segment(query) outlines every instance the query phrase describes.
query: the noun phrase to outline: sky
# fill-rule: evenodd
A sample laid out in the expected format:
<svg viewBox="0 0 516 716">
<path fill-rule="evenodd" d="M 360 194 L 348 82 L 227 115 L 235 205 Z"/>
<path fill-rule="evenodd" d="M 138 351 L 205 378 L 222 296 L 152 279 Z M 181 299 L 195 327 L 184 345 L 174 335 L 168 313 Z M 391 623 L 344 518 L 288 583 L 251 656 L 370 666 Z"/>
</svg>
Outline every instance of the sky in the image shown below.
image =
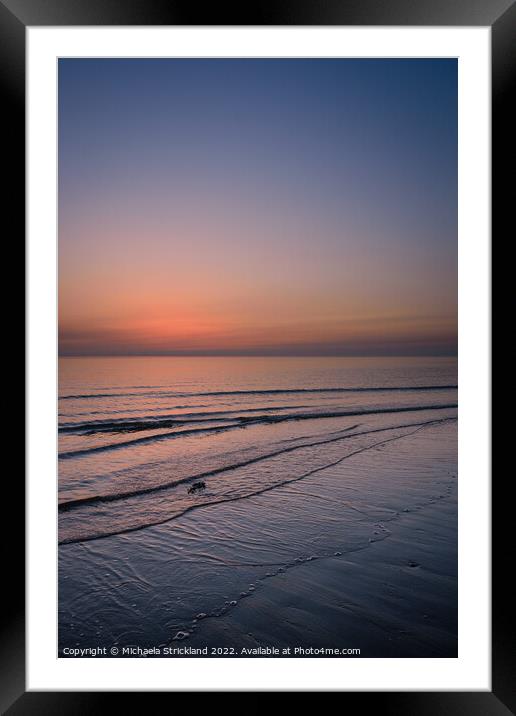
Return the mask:
<svg viewBox="0 0 516 716">
<path fill-rule="evenodd" d="M 59 351 L 63 355 L 454 355 L 457 347 L 457 62 L 447 59 L 59 59 L 58 137 L 59 185 Z"/>
</svg>

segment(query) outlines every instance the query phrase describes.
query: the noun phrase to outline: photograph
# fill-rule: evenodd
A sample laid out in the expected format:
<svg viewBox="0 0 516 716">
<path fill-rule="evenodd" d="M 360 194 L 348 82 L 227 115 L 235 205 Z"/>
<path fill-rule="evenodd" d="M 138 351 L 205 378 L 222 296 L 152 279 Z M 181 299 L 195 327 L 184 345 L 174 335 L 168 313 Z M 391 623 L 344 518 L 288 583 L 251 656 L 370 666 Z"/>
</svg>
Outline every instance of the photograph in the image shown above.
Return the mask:
<svg viewBox="0 0 516 716">
<path fill-rule="evenodd" d="M 9 520 L 4 617 L 0 641 L 0 713 L 12 716 L 103 713 L 115 699 L 133 711 L 157 711 L 152 695 L 174 701 L 178 693 L 338 693 L 348 711 L 372 704 L 386 716 L 516 715 L 513 596 L 508 584 L 512 521 L 508 479 L 495 478 L 494 447 L 504 439 L 493 428 L 493 246 L 506 244 L 512 224 L 513 162 L 516 0 L 445 2 L 419 0 L 269 4 L 199 7 L 155 0 L 0 0 L 0 92 L 4 112 L 7 244 L 20 249 L 25 270 L 24 475 L 5 479 Z"/>
<path fill-rule="evenodd" d="M 245 57 L 60 57 L 57 62 L 58 261 L 58 447 L 57 464 L 58 658 L 458 658 L 458 58 Z"/>
</svg>

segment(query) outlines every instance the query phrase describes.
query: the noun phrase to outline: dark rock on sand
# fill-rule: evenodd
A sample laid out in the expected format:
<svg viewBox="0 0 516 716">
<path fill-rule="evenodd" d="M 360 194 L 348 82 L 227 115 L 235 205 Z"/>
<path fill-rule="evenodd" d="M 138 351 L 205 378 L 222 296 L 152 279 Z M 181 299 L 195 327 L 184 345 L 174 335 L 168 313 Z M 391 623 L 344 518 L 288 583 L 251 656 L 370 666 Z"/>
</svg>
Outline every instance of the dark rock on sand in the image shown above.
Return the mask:
<svg viewBox="0 0 516 716">
<path fill-rule="evenodd" d="M 206 487 L 206 485 L 204 481 L 197 481 L 199 482 L 194 482 L 188 489 L 188 494 L 194 493 L 198 491 L 204 490 Z"/>
</svg>

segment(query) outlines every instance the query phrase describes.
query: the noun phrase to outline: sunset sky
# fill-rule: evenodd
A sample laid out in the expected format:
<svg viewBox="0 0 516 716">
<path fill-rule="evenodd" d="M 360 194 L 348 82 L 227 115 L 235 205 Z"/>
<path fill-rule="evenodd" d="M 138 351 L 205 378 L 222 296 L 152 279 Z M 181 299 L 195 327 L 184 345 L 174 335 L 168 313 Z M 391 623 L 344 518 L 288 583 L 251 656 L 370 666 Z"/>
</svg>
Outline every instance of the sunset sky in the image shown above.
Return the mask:
<svg viewBox="0 0 516 716">
<path fill-rule="evenodd" d="M 209 354 L 272 355 L 436 355 L 456 353 L 457 283 L 457 64 L 455 60 L 152 60 L 61 59 L 59 63 L 59 343 L 61 355 Z"/>
</svg>

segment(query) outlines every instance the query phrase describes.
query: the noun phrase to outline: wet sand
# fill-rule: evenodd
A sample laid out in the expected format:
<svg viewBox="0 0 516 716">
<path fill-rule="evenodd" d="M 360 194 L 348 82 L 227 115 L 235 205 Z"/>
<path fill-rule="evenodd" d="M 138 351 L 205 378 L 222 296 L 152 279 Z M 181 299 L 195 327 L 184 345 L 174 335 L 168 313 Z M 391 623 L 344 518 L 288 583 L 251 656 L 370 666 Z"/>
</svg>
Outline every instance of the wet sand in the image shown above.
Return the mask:
<svg viewBox="0 0 516 716">
<path fill-rule="evenodd" d="M 404 513 L 395 521 L 389 523 L 390 536 L 353 553 L 305 563 L 269 579 L 251 599 L 241 601 L 222 619 L 206 620 L 201 630 L 188 640 L 190 646 L 200 647 L 207 641 L 225 646 L 238 645 L 254 650 L 273 645 L 279 648 L 291 647 L 291 656 L 295 656 L 295 646 L 304 649 L 297 656 L 318 656 L 310 648 L 360 649 L 360 657 L 457 657 L 457 550 L 456 489 L 450 494 L 410 513 Z"/>
<path fill-rule="evenodd" d="M 314 656 L 310 649 L 360 649 L 360 657 L 453 657 L 457 655 L 457 518 L 456 421 L 448 421 L 406 433 L 383 443 L 371 442 L 361 451 L 303 479 L 245 499 L 201 507 L 167 523 L 126 534 L 60 547 L 60 649 L 118 646 L 121 656 L 135 656 L 134 648 L 162 650 L 154 656 L 165 656 L 163 649 L 186 648 L 185 656 L 197 656 L 196 650 L 208 647 L 208 655 L 217 656 L 216 648 L 233 650 L 229 656 L 267 656 L 262 650 L 291 648 L 291 653 L 276 656 Z M 296 647 L 308 650 L 297 654 Z"/>
</svg>

